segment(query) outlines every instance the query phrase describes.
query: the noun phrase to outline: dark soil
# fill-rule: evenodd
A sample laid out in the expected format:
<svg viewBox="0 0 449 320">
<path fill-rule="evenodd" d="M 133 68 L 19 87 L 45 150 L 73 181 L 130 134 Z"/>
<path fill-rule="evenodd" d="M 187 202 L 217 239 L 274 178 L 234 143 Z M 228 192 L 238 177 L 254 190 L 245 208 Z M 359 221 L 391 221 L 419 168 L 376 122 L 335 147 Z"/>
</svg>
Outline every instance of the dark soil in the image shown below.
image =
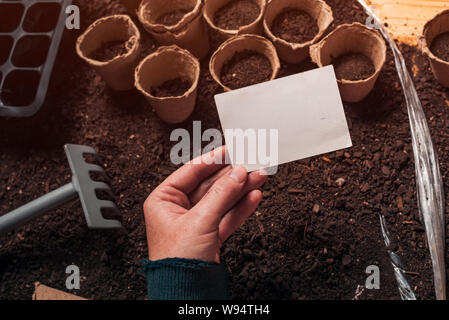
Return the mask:
<svg viewBox="0 0 449 320">
<path fill-rule="evenodd" d="M 185 79 L 178 78 L 176 79 L 169 80 L 165 82 L 160 86 L 151 88 L 151 94 L 156 97 L 173 97 L 182 96 L 192 85 L 192 84 L 189 80 Z"/>
<path fill-rule="evenodd" d="M 370 58 L 362 54 L 356 53 L 349 53 L 338 57 L 334 59 L 332 63 L 334 66 L 337 79 L 341 79 L 353 81 L 366 79 L 375 73 L 375 68 L 373 63 Z"/>
<path fill-rule="evenodd" d="M 430 49 L 434 55 L 445 61 L 449 61 L 449 32 L 447 32 L 437 36 L 433 41 L 431 45 Z"/>
<path fill-rule="evenodd" d="M 373 92 L 363 102 L 356 104 L 344 103 L 354 147 L 281 166 L 277 176 L 271 177 L 263 189 L 265 197 L 256 214 L 225 243 L 221 258 L 231 273 L 231 294 L 234 299 L 354 299 L 357 288 L 365 284 L 367 265 L 379 265 L 381 278 L 380 290 L 364 290 L 358 299 L 399 299 L 396 283 L 381 235 L 378 214 L 384 213 L 399 256 L 407 273 L 407 279 L 419 299 L 434 299 L 431 263 L 417 208 L 414 167 L 407 111 L 390 52 Z M 80 267 L 82 288 L 71 292 L 92 299 L 144 299 L 146 295 L 145 277 L 140 273 L 140 260 L 147 257 L 147 249 L 142 204 L 147 195 L 176 168 L 170 161 L 170 151 L 175 142 L 170 142 L 170 133 L 179 126 L 167 126 L 152 112 L 145 98 L 135 90 L 127 92 L 112 92 L 87 64 L 77 57 L 74 50 L 76 38 L 87 26 L 99 17 L 125 12 L 118 1 L 102 0 L 76 1 L 81 6 L 82 30 L 65 32 L 45 104 L 35 117 L 23 119 L 0 119 L 0 215 L 70 181 L 71 174 L 63 149 L 65 142 L 86 144 L 95 148 L 102 156 L 103 163 L 111 181 L 127 232 L 88 230 L 79 201 L 74 201 L 19 229 L 0 238 L 0 299 L 31 299 L 35 280 L 65 291 L 66 267 L 72 263 Z M 409 69 L 417 71 L 414 78 L 425 109 L 440 159 L 445 188 L 449 191 L 449 113 L 449 90 L 440 86 L 433 77 L 427 60 L 415 48 L 403 47 Z M 210 75 L 207 60 L 202 63 L 197 105 L 194 114 L 181 127 L 193 132 L 192 121 L 201 120 L 203 130 L 220 127 L 213 96 L 222 91 Z M 333 10 L 335 20 L 330 29 L 341 23 L 364 22 L 367 18 L 356 1 L 326 0 Z M 310 60 L 298 65 L 282 64 L 281 77 L 316 68 Z M 158 48 L 156 44 L 142 29 L 144 44 L 143 57 Z"/>
<path fill-rule="evenodd" d="M 191 11 L 192 10 L 185 10 L 179 9 L 181 10 L 177 10 L 164 14 L 157 19 L 157 23 L 169 26 L 176 25 L 187 13 Z"/>
<path fill-rule="evenodd" d="M 261 10 L 257 3 L 253 1 L 249 0 L 232 0 L 226 5 L 220 9 L 215 13 L 214 22 L 216 26 L 222 29 L 229 30 L 238 30 L 240 27 L 248 25 L 255 21 L 259 15 Z"/>
<path fill-rule="evenodd" d="M 103 62 L 111 60 L 116 57 L 123 54 L 127 53 L 128 50 L 126 46 L 127 41 L 110 41 L 112 42 L 107 42 L 102 44 L 99 48 L 92 53 L 89 57 L 94 60 L 99 61 L 103 61 Z"/>
<path fill-rule="evenodd" d="M 221 74 L 221 80 L 224 85 L 232 89 L 236 89 L 260 83 L 270 80 L 272 73 L 272 67 L 270 61 L 263 55 L 253 51 L 246 50 L 237 53 L 223 66 Z"/>
<path fill-rule="evenodd" d="M 292 43 L 304 43 L 313 39 L 318 34 L 319 30 L 316 20 L 307 13 L 302 10 L 291 8 L 285 8 L 274 20 L 271 27 L 272 33 L 277 37 Z"/>
</svg>

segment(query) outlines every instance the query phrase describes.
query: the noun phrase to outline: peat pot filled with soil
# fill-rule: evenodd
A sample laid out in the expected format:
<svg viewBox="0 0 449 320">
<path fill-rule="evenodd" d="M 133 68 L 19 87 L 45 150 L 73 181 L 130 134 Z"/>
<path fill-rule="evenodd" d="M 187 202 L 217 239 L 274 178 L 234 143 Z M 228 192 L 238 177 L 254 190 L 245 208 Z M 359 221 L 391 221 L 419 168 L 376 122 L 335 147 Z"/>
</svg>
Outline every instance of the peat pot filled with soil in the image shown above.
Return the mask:
<svg viewBox="0 0 449 320">
<path fill-rule="evenodd" d="M 209 52 L 209 39 L 206 25 L 203 18 L 202 11 L 203 5 L 201 0 L 179 0 L 175 1 L 159 0 L 143 0 L 140 5 L 137 13 L 139 21 L 141 22 L 147 32 L 151 34 L 161 45 L 171 45 L 175 44 L 189 51 L 200 59 L 204 58 Z"/>
<path fill-rule="evenodd" d="M 429 58 L 433 73 L 440 84 L 441 84 L 449 89 L 449 10 L 446 10 L 437 15 L 426 24 L 423 31 L 423 35 L 420 39 L 419 43 L 422 51 Z"/>
<path fill-rule="evenodd" d="M 359 23 L 345 24 L 338 27 L 321 41 L 310 48 L 310 54 L 313 61 L 320 67 L 333 64 L 335 70 L 342 99 L 347 102 L 360 102 L 371 92 L 385 63 L 386 57 L 386 45 L 382 37 L 377 31 L 370 29 Z"/>
<path fill-rule="evenodd" d="M 265 32 L 276 47 L 280 58 L 289 63 L 299 63 L 308 58 L 310 45 L 318 42 L 333 21 L 333 16 L 331 8 L 323 1 L 319 0 L 279 0 L 268 2 L 265 16 L 263 22 Z"/>
<path fill-rule="evenodd" d="M 143 59 L 135 71 L 135 84 L 137 89 L 145 96 L 161 119 L 168 123 L 180 123 L 186 120 L 190 116 L 194 109 L 196 103 L 198 82 L 200 71 L 200 63 L 193 55 L 186 50 L 173 45 L 174 46 L 161 47 L 155 52 Z"/>
<path fill-rule="evenodd" d="M 257 34 L 259 35 L 263 33 L 262 21 L 265 11 L 267 0 L 205 0 L 204 17 L 211 29 L 215 31 L 223 39 L 227 39 L 236 35 L 247 34 Z"/>
<path fill-rule="evenodd" d="M 280 69 L 280 62 L 273 44 L 268 40 L 260 36 L 254 35 L 241 35 L 232 38 L 224 42 L 213 55 L 210 61 L 210 71 L 214 79 L 225 91 L 229 91 L 271 80 L 276 78 Z"/>
<path fill-rule="evenodd" d="M 128 90 L 134 87 L 134 70 L 138 63 L 140 52 L 140 32 L 128 15 L 114 15 L 108 17 L 102 18 L 96 21 L 78 38 L 76 46 L 77 54 L 98 72 L 110 88 L 117 90 Z"/>
</svg>

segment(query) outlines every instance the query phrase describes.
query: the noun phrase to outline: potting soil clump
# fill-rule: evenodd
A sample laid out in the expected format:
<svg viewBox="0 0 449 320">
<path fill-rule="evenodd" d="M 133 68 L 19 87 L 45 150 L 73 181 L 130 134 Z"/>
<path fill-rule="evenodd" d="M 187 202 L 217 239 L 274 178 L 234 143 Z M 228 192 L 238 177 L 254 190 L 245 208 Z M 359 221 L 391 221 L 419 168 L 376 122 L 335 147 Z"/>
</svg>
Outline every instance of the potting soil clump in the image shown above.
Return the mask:
<svg viewBox="0 0 449 320">
<path fill-rule="evenodd" d="M 434 55 L 441 59 L 449 62 L 449 32 L 448 32 L 441 34 L 434 39 L 433 41 L 430 49 Z"/>
<path fill-rule="evenodd" d="M 336 75 L 339 80 L 347 80 L 354 81 L 366 79 L 375 73 L 375 68 L 373 63 L 371 59 L 362 54 L 356 53 L 348 53 L 337 58 L 333 60 L 333 63 L 335 70 Z"/>
<path fill-rule="evenodd" d="M 120 55 L 124 54 L 128 51 L 126 47 L 126 41 L 109 41 L 111 42 L 106 42 L 101 45 L 101 47 L 94 51 L 90 56 L 91 59 L 98 61 L 108 61 Z"/>
<path fill-rule="evenodd" d="M 189 80 L 180 78 L 170 80 L 166 81 L 161 85 L 157 87 L 153 87 L 151 90 L 151 94 L 156 97 L 176 97 L 181 96 L 188 91 L 192 84 Z"/>
<path fill-rule="evenodd" d="M 158 17 L 157 22 L 157 23 L 165 25 L 170 26 L 176 25 L 186 14 L 192 10 L 193 10 L 193 8 L 190 10 L 185 10 L 181 9 L 169 12 Z"/>
<path fill-rule="evenodd" d="M 319 30 L 316 20 L 309 15 L 305 11 L 293 8 L 286 8 L 274 19 L 271 30 L 273 34 L 277 37 L 292 43 L 304 43 L 313 39 L 318 34 Z"/>
<path fill-rule="evenodd" d="M 250 24 L 257 19 L 260 13 L 260 9 L 257 3 L 253 1 L 249 0 L 233 0 L 223 7 L 217 11 L 214 18 L 214 22 L 219 28 L 227 30 L 238 30 L 240 27 L 245 26 Z"/>
<path fill-rule="evenodd" d="M 263 55 L 253 51 L 245 50 L 234 55 L 223 67 L 221 74 L 221 80 L 224 85 L 232 89 L 236 89 L 260 83 L 270 80 L 272 73 L 272 67 L 270 61 Z"/>
</svg>

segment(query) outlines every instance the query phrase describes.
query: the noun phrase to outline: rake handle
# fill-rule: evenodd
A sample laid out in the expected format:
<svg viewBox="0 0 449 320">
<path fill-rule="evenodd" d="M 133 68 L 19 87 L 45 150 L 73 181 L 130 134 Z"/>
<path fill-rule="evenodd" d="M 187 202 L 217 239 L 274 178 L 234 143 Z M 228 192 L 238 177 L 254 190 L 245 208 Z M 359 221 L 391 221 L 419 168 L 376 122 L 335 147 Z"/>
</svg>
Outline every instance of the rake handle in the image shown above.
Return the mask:
<svg viewBox="0 0 449 320">
<path fill-rule="evenodd" d="M 41 216 L 47 212 L 60 206 L 78 197 L 78 193 L 73 183 L 69 183 L 49 193 L 10 212 L 0 217 L 0 235 L 8 232 L 27 223 L 28 222 Z"/>
</svg>

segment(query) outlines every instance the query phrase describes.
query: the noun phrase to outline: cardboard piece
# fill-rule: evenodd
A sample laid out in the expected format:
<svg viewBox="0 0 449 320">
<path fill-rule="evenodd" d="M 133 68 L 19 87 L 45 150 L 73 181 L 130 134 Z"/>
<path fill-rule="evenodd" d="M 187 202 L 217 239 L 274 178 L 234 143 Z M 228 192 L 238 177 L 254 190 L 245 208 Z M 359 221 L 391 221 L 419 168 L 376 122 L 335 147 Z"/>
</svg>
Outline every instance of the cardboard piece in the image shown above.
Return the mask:
<svg viewBox="0 0 449 320">
<path fill-rule="evenodd" d="M 344 111 L 338 88 L 333 66 L 328 66 L 303 73 L 216 95 L 215 99 L 230 159 L 234 165 L 243 165 L 250 171 L 298 160 L 350 147 L 352 144 Z M 258 156 L 255 163 L 251 163 L 249 154 L 250 144 L 244 144 L 245 159 L 239 161 L 239 154 L 236 149 L 243 146 L 235 138 L 236 129 L 252 131 L 265 130 L 267 139 L 258 134 L 257 143 L 257 151 L 263 153 L 264 144 L 268 152 L 264 153 L 268 157 L 272 157 L 271 151 L 276 150 L 276 138 L 271 139 L 271 130 L 277 130 L 278 134 L 277 145 L 277 159 L 268 163 Z M 253 148 L 256 142 L 252 141 Z"/>
<path fill-rule="evenodd" d="M 229 87 L 225 86 L 221 81 L 221 72 L 223 67 L 236 53 L 247 50 L 254 51 L 263 55 L 270 61 L 272 68 L 272 74 L 270 80 L 274 80 L 278 75 L 280 68 L 280 62 L 277 54 L 276 49 L 270 41 L 263 37 L 255 35 L 241 35 L 229 39 L 220 46 L 212 56 L 209 65 L 210 72 L 215 81 L 226 91 L 232 91 Z"/>
<path fill-rule="evenodd" d="M 173 45 L 174 46 L 161 47 L 155 52 L 146 57 L 138 66 L 135 71 L 135 86 L 147 99 L 155 110 L 159 117 L 165 122 L 174 124 L 183 122 L 190 116 L 194 109 L 196 103 L 198 82 L 200 73 L 200 63 L 192 54 L 185 50 Z M 189 79 L 192 85 L 182 96 L 176 97 L 156 97 L 151 94 L 151 88 L 155 86 L 160 86 L 166 81 L 175 79 L 178 78 L 184 78 Z"/>
<path fill-rule="evenodd" d="M 220 28 L 216 26 L 214 21 L 216 12 L 230 2 L 230 0 L 206 0 L 204 7 L 204 17 L 206 21 L 210 28 L 216 32 L 221 38 L 221 39 L 225 40 L 237 35 L 248 34 L 256 34 L 260 35 L 263 33 L 262 20 L 265 13 L 266 5 L 268 0 L 255 0 L 255 3 L 257 3 L 260 9 L 260 13 L 258 17 L 251 23 L 247 25 L 241 27 L 237 30 L 228 30 Z"/>
<path fill-rule="evenodd" d="M 203 17 L 202 11 L 203 5 L 201 0 L 178 0 L 174 1 L 160 0 L 143 0 L 140 5 L 137 12 L 138 18 L 147 32 L 153 36 L 161 45 L 176 45 L 188 50 L 198 58 L 202 59 L 207 56 L 210 48 L 209 37 L 207 27 Z M 172 26 L 161 25 L 156 22 L 157 18 L 161 15 L 177 9 L 187 10 L 191 9 L 178 23 Z"/>
<path fill-rule="evenodd" d="M 263 22 L 265 32 L 270 40 L 273 42 L 277 49 L 280 58 L 289 63 L 299 63 L 308 58 L 310 45 L 318 42 L 333 21 L 333 14 L 331 8 L 323 0 L 277 0 L 268 3 L 265 16 Z M 304 43 L 292 43 L 277 37 L 271 32 L 271 27 L 276 17 L 286 8 L 293 8 L 303 10 L 316 20 L 319 30 L 318 32 L 312 40 Z"/>
<path fill-rule="evenodd" d="M 365 0 L 365 1 L 375 13 L 386 25 L 387 29 L 393 38 L 401 42 L 414 46 L 416 46 L 418 37 L 421 33 L 426 22 L 440 12 L 449 9 L 449 1 L 445 0 Z M 372 20 L 368 20 L 368 22 L 372 22 Z"/>
<path fill-rule="evenodd" d="M 426 24 L 423 31 L 423 36 L 421 36 L 418 43 L 421 50 L 425 55 L 429 58 L 433 73 L 439 83 L 445 87 L 449 88 L 449 62 L 445 61 L 441 59 L 436 56 L 431 52 L 430 47 L 434 39 L 439 35 L 443 33 L 449 32 L 449 10 L 445 10 L 437 15 Z"/>
<path fill-rule="evenodd" d="M 320 42 L 310 47 L 310 54 L 311 58 L 318 66 L 322 67 L 331 64 L 333 59 L 347 53 L 351 52 L 364 54 L 373 62 L 375 69 L 375 73 L 366 79 L 354 81 L 342 79 L 338 81 L 340 92 L 343 100 L 347 102 L 360 102 L 372 91 L 386 60 L 387 47 L 383 38 L 378 32 L 358 23 L 340 25 Z"/>
<path fill-rule="evenodd" d="M 125 15 L 115 15 L 99 19 L 89 26 L 87 30 L 77 39 L 76 48 L 77 54 L 98 72 L 110 88 L 114 90 L 128 90 L 133 88 L 134 84 L 134 70 L 137 65 L 140 54 L 140 32 L 129 16 Z M 108 61 L 98 61 L 94 60 L 89 57 L 93 52 L 106 42 L 116 41 L 114 40 L 127 41 L 126 46 L 128 50 L 125 54 L 119 55 Z"/>
<path fill-rule="evenodd" d="M 58 290 L 46 286 L 36 281 L 35 286 L 35 292 L 33 293 L 32 300 L 87 300 L 87 299 L 79 297 L 75 295 L 71 294 Z"/>
</svg>

